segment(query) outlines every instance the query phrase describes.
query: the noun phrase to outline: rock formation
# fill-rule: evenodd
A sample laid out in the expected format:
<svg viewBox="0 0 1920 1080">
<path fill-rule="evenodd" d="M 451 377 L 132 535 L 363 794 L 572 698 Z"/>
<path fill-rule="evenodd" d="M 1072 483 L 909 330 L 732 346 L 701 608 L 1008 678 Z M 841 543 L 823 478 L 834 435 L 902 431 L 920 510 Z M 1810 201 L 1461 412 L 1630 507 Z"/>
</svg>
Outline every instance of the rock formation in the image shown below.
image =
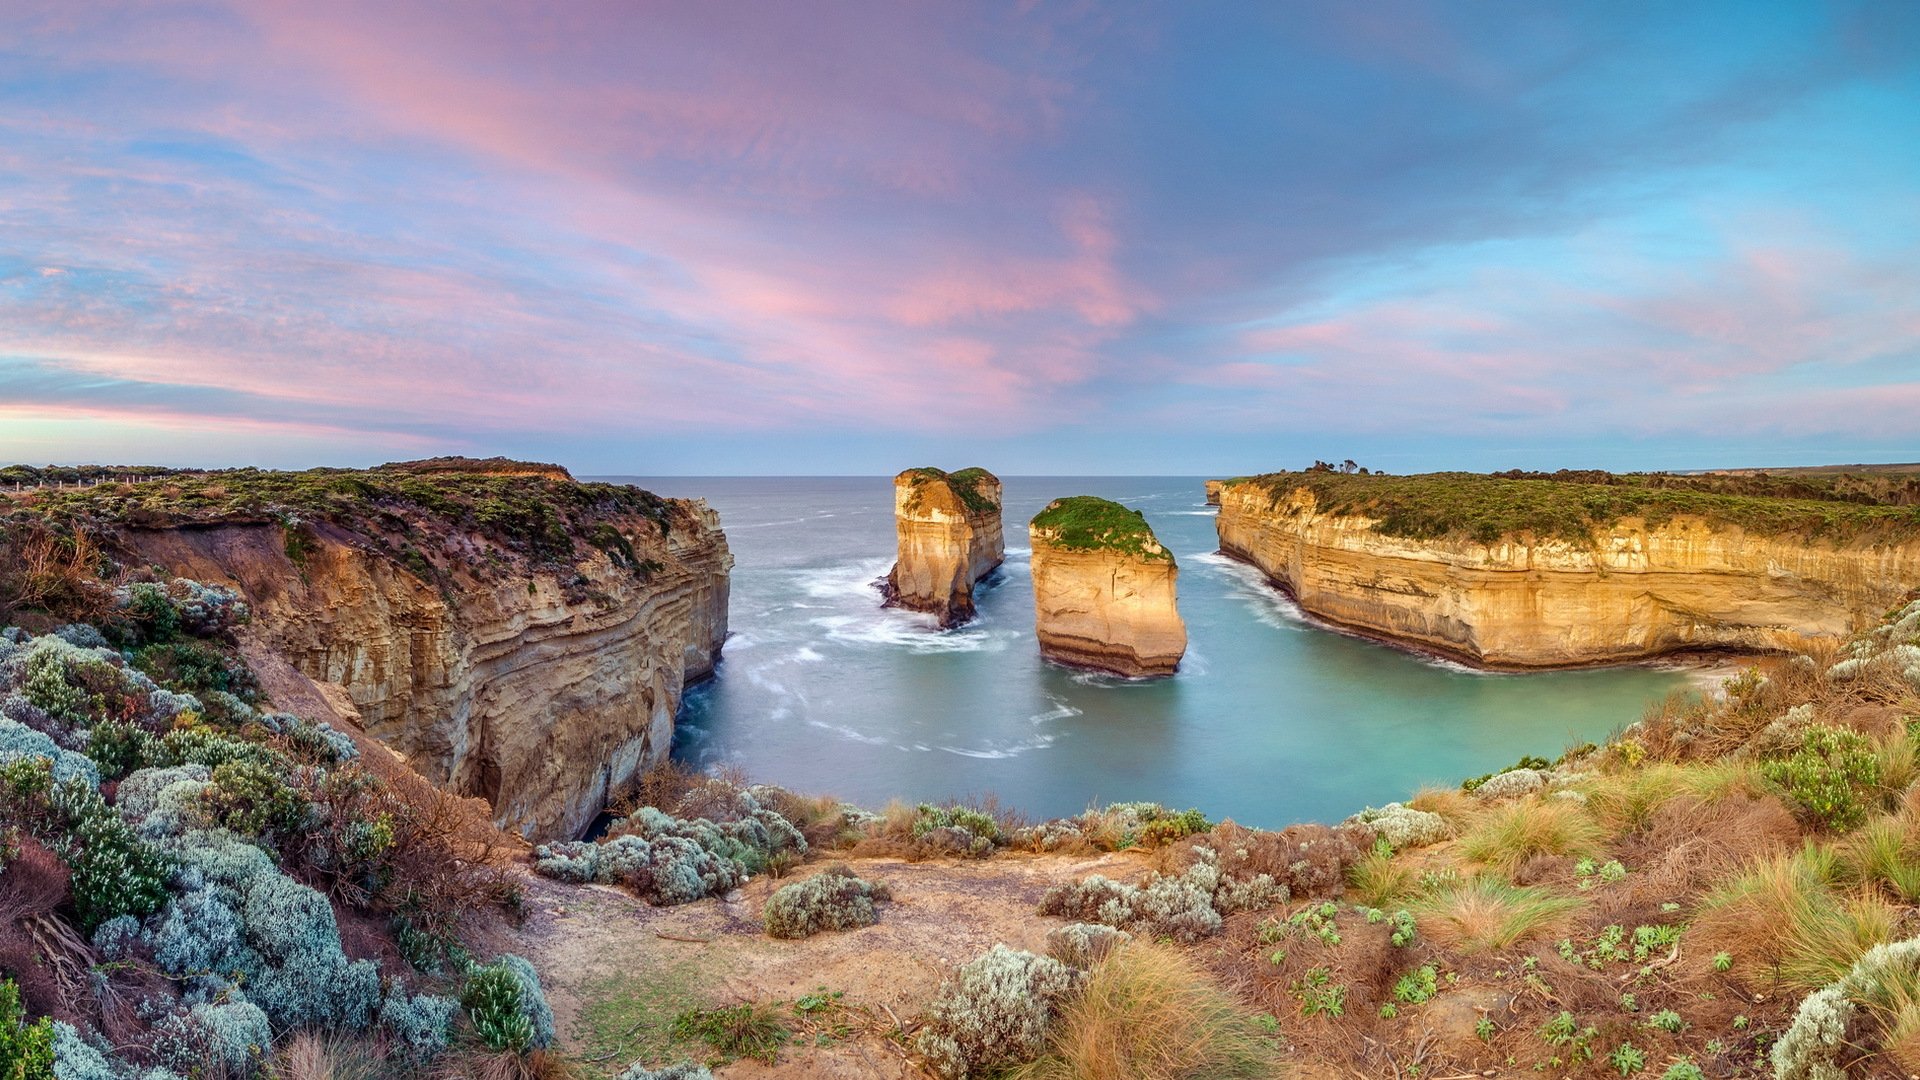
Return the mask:
<svg viewBox="0 0 1920 1080">
<path fill-rule="evenodd" d="M 1214 506 L 1220 505 L 1221 493 L 1225 481 L 1214 479 L 1204 481 L 1205 493 L 1205 501 L 1207 505 Z"/>
<path fill-rule="evenodd" d="M 1160 545 L 1141 513 L 1091 495 L 1055 500 L 1029 523 L 1037 633 L 1043 657 L 1051 661 L 1134 677 L 1172 675 L 1184 654 L 1187 638 L 1176 604 L 1177 567 L 1172 553 Z"/>
<path fill-rule="evenodd" d="M 1243 479 L 1225 486 L 1217 526 L 1222 552 L 1252 564 L 1314 616 L 1358 632 L 1491 668 L 1536 668 L 1626 662 L 1684 650 L 1713 649 L 1756 651 L 1805 648 L 1818 639 L 1837 640 L 1870 624 L 1920 582 L 1920 531 L 1838 540 L 1794 534 L 1764 535 L 1700 515 L 1665 515 L 1656 524 L 1634 516 L 1595 526 L 1585 541 L 1513 532 L 1491 539 L 1453 535 L 1425 538 L 1390 535 L 1362 509 L 1325 508 L 1305 485 L 1290 491 Z"/>
<path fill-rule="evenodd" d="M 897 561 L 882 583 L 885 605 L 935 614 L 944 629 L 960 625 L 974 617 L 973 588 L 1004 561 L 1000 480 L 982 468 L 970 468 L 949 474 L 931 467 L 903 471 L 895 477 L 895 512 L 898 546 Z"/>
<path fill-rule="evenodd" d="M 478 473 L 461 474 L 436 461 L 430 469 L 391 468 L 319 478 L 359 500 L 332 510 L 219 513 L 207 518 L 142 522 L 121 540 L 141 558 L 183 576 L 236 586 L 254 608 L 247 635 L 318 683 L 339 686 L 367 731 L 403 755 L 418 772 L 454 793 L 487 798 L 501 827 L 535 839 L 576 836 L 603 807 L 610 791 L 667 755 L 683 688 L 711 674 L 726 634 L 730 554 L 716 514 L 701 501 L 659 498 L 630 487 L 577 483 L 537 467 L 518 472 L 488 461 Z M 299 481 L 315 474 L 255 474 Z"/>
</svg>

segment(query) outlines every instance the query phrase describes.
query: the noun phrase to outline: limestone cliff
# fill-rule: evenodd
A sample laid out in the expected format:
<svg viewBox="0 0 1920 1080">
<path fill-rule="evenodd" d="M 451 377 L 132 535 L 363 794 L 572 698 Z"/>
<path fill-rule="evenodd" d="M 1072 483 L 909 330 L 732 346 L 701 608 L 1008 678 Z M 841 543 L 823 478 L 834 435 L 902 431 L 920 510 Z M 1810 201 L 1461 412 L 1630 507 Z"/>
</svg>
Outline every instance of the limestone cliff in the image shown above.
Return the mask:
<svg viewBox="0 0 1920 1080">
<path fill-rule="evenodd" d="M 576 836 L 602 808 L 610 790 L 667 755 L 682 690 L 710 673 L 726 636 L 729 553 L 716 513 L 697 500 L 662 499 L 634 488 L 581 483 L 537 469 L 459 472 L 437 462 L 433 468 L 208 477 L 228 502 L 203 513 L 176 510 L 196 505 L 195 492 L 166 494 L 161 517 L 121 507 L 119 544 L 178 575 L 238 586 L 254 608 L 250 637 L 320 683 L 340 686 L 368 732 L 404 755 L 420 774 L 456 793 L 487 798 L 501 827 L 538 839 Z"/>
<path fill-rule="evenodd" d="M 1205 501 L 1207 505 L 1214 506 L 1220 505 L 1221 494 L 1225 481 L 1214 479 L 1204 481 Z"/>
<path fill-rule="evenodd" d="M 1848 537 L 1814 537 L 1804 531 L 1768 532 L 1723 520 L 1703 501 L 1698 512 L 1630 515 L 1582 527 L 1585 537 L 1510 531 L 1496 537 L 1393 535 L 1381 525 L 1389 512 L 1399 520 L 1419 520 L 1407 509 L 1326 508 L 1312 490 L 1242 480 L 1224 487 L 1217 527 L 1222 552 L 1255 565 L 1308 612 L 1345 628 L 1490 667 L 1531 668 L 1622 662 L 1693 649 L 1770 650 L 1804 648 L 1818 639 L 1838 640 L 1870 624 L 1920 583 L 1920 529 L 1878 529 Z M 1848 506 L 1833 513 L 1863 516 L 1867 510 Z"/>
<path fill-rule="evenodd" d="M 1177 568 L 1173 555 L 1158 542 L 1141 514 L 1104 499 L 1082 496 L 1052 501 L 1029 525 L 1037 634 L 1042 654 L 1049 661 L 1136 677 L 1172 675 L 1177 668 L 1187 645 L 1186 631 L 1177 609 Z"/>
<path fill-rule="evenodd" d="M 985 469 L 971 468 L 948 474 L 932 467 L 906 470 L 895 477 L 895 515 L 898 544 L 897 561 L 882 583 L 885 604 L 937 615 L 944 629 L 964 624 L 974 616 L 973 587 L 998 567 L 1004 558 L 1000 481 Z"/>
</svg>

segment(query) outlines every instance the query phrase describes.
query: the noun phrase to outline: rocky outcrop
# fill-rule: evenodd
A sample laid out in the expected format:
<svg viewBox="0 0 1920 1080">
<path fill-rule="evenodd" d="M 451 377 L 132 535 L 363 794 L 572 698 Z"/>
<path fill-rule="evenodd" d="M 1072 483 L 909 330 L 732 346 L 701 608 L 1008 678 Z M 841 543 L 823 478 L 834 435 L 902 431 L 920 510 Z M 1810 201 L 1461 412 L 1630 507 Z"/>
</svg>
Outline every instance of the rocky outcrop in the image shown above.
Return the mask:
<svg viewBox="0 0 1920 1080">
<path fill-rule="evenodd" d="M 1212 506 L 1220 506 L 1221 492 L 1225 481 L 1215 479 L 1211 479 L 1204 482 L 1206 504 Z"/>
<path fill-rule="evenodd" d="M 1177 566 L 1172 554 L 1159 544 L 1142 515 L 1110 501 L 1087 495 L 1052 501 L 1029 525 L 1037 634 L 1043 658 L 1054 662 L 1135 677 L 1172 675 L 1187 648 L 1186 630 L 1177 610 Z"/>
<path fill-rule="evenodd" d="M 237 586 L 252 605 L 251 646 L 280 654 L 303 675 L 339 690 L 368 732 L 403 755 L 417 772 L 457 794 L 486 798 L 500 827 L 537 839 L 575 836 L 600 812 L 610 792 L 668 754 L 683 689 L 711 673 L 726 634 L 730 556 L 717 514 L 700 501 L 660 499 L 631 488 L 579 484 L 536 470 L 518 473 L 494 467 L 484 481 L 461 475 L 427 488 L 379 471 L 350 475 L 374 486 L 366 505 L 308 516 L 289 511 L 145 524 L 122 539 L 143 559 L 184 576 Z M 388 493 L 413 492 L 419 503 Z"/>
<path fill-rule="evenodd" d="M 996 569 L 1004 559 L 1000 480 L 984 469 L 970 468 L 949 474 L 931 467 L 906 470 L 895 477 L 895 515 L 898 544 L 897 561 L 881 584 L 885 605 L 935 614 L 944 629 L 968 622 L 974 616 L 973 587 Z"/>
<path fill-rule="evenodd" d="M 1838 640 L 1871 624 L 1920 582 L 1920 536 L 1880 534 L 1847 540 L 1757 534 L 1730 523 L 1681 514 L 1653 523 L 1630 516 L 1594 528 L 1585 541 L 1508 534 L 1490 541 L 1453 536 L 1419 539 L 1386 534 L 1363 511 L 1325 512 L 1309 489 L 1277 493 L 1259 483 L 1239 482 L 1225 486 L 1217 526 L 1222 552 L 1252 564 L 1314 616 L 1365 634 L 1488 667 L 1533 668 L 1628 662 L 1686 650 L 1772 651 L 1804 648 L 1819 640 Z"/>
</svg>

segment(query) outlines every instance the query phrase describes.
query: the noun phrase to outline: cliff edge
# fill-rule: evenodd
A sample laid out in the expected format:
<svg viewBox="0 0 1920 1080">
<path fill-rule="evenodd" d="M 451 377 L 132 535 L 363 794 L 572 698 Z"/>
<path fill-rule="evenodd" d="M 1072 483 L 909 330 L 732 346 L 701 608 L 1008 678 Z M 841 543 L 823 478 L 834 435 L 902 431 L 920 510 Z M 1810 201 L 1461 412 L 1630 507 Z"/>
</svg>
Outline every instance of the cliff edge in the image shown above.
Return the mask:
<svg viewBox="0 0 1920 1080">
<path fill-rule="evenodd" d="M 556 466 L 439 459 L 370 469 L 284 473 L 249 469 L 41 493 L 32 510 L 84 528 L 111 548 L 177 575 L 236 587 L 255 612 L 245 635 L 319 683 L 339 686 L 367 731 L 404 756 L 417 772 L 453 793 L 487 799 L 499 826 L 533 839 L 576 836 L 599 813 L 611 791 L 668 754 L 682 690 L 711 673 L 726 635 L 730 554 L 717 515 L 701 501 L 663 498 L 630 486 L 577 482 Z"/>
<path fill-rule="evenodd" d="M 1492 668 L 1537 668 L 1628 662 L 1686 650 L 1780 651 L 1843 639 L 1873 622 L 1920 584 L 1920 513 L 1837 482 L 1829 489 L 1734 478 L 1577 474 L 1435 474 L 1405 477 L 1282 473 L 1231 480 L 1223 486 L 1217 526 L 1222 552 L 1253 564 L 1313 615 L 1359 632 Z"/>
<path fill-rule="evenodd" d="M 971 468 L 949 473 L 933 468 L 917 468 L 900 472 L 894 482 L 898 551 L 896 563 L 882 583 L 885 605 L 935 614 L 943 628 L 954 628 L 974 617 L 973 587 L 1003 562 L 1004 550 L 1000 480 L 985 469 Z"/>
<path fill-rule="evenodd" d="M 1172 675 L 1183 656 L 1188 638 L 1175 601 L 1178 571 L 1173 555 L 1160 544 L 1142 514 L 1110 501 L 1086 495 L 1051 501 L 1029 524 L 1038 641 L 1044 659 L 1134 677 Z"/>
</svg>

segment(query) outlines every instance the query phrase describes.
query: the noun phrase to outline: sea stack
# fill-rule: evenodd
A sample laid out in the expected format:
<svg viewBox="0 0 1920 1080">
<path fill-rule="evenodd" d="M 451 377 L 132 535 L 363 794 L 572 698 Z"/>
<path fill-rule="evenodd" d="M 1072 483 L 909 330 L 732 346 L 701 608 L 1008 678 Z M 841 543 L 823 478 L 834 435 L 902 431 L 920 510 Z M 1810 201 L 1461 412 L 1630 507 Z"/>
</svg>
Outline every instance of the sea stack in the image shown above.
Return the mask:
<svg viewBox="0 0 1920 1080">
<path fill-rule="evenodd" d="M 1173 555 L 1158 542 L 1142 513 L 1091 495 L 1056 499 L 1029 523 L 1037 634 L 1043 657 L 1049 661 L 1133 677 L 1168 676 L 1175 672 L 1186 648 L 1187 635 L 1176 605 L 1177 568 Z"/>
<path fill-rule="evenodd" d="M 943 628 L 957 627 L 974 618 L 973 586 L 999 567 L 1004 557 L 1000 480 L 991 473 L 978 467 L 947 473 L 935 467 L 909 469 L 895 476 L 895 508 L 898 550 L 896 563 L 882 583 L 885 605 L 935 614 Z"/>
<path fill-rule="evenodd" d="M 1225 481 L 1214 479 L 1204 481 L 1206 505 L 1217 506 L 1221 505 L 1221 492 Z"/>
</svg>

